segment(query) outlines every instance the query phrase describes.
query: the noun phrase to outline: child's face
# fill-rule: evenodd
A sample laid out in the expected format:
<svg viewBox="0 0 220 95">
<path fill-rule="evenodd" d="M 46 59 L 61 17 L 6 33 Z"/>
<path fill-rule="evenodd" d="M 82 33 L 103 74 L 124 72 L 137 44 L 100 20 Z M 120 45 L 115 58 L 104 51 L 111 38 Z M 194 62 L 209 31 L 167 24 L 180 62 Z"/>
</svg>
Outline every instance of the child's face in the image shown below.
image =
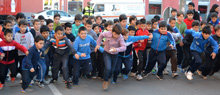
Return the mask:
<svg viewBox="0 0 220 95">
<path fill-rule="evenodd" d="M 40 25 L 41 27 L 40 22 L 35 22 L 34 25 L 34 29 L 38 31 L 40 30 Z"/>
<path fill-rule="evenodd" d="M 75 20 L 75 25 L 78 26 L 81 24 L 81 20 Z"/>
<path fill-rule="evenodd" d="M 146 29 L 146 24 L 141 24 L 141 29 L 144 29 L 142 30 Z"/>
<path fill-rule="evenodd" d="M 158 22 L 154 22 L 152 27 L 154 28 L 152 29 L 157 29 L 158 25 Z"/>
<path fill-rule="evenodd" d="M 82 31 L 79 33 L 78 34 L 81 39 L 85 39 L 87 35 L 87 31 Z"/>
<path fill-rule="evenodd" d="M 42 36 L 46 39 L 47 39 L 49 35 L 49 31 L 45 31 L 41 33 Z"/>
<path fill-rule="evenodd" d="M 137 19 L 135 19 L 131 21 L 131 25 L 136 25 Z"/>
<path fill-rule="evenodd" d="M 72 28 L 68 27 L 66 27 L 65 32 L 66 34 L 70 34 L 72 30 Z"/>
<path fill-rule="evenodd" d="M 58 24 L 60 20 L 60 17 L 55 17 L 54 20 L 55 23 Z"/>
<path fill-rule="evenodd" d="M 129 35 L 129 33 L 125 34 L 127 35 L 123 35 L 124 40 L 127 40 Z"/>
<path fill-rule="evenodd" d="M 89 18 L 84 18 L 82 21 L 84 25 L 88 19 Z"/>
<path fill-rule="evenodd" d="M 187 18 L 190 20 L 194 19 L 193 18 L 193 14 L 187 14 Z"/>
<path fill-rule="evenodd" d="M 49 30 L 52 31 L 53 29 L 53 23 L 49 23 L 48 26 Z"/>
<path fill-rule="evenodd" d="M 170 25 L 173 29 L 175 27 L 176 21 L 175 20 L 171 20 L 173 21 L 169 22 Z"/>
<path fill-rule="evenodd" d="M 100 18 L 96 19 L 96 24 L 100 24 L 99 25 L 102 23 L 102 19 L 99 17 Z"/>
<path fill-rule="evenodd" d="M 151 24 L 147 24 L 146 28 L 148 29 L 146 30 L 151 30 L 152 27 Z"/>
<path fill-rule="evenodd" d="M 165 34 L 167 32 L 167 28 L 165 27 L 160 27 L 159 30 L 161 34 Z"/>
<path fill-rule="evenodd" d="M 97 27 L 94 27 L 94 31 L 96 32 L 97 35 L 99 32 L 99 26 L 95 26 Z"/>
<path fill-rule="evenodd" d="M 182 15 L 181 15 L 177 17 L 178 19 L 178 21 L 182 22 L 184 20 L 184 16 Z"/>
<path fill-rule="evenodd" d="M 45 20 L 40 20 L 40 24 L 43 25 L 45 24 Z"/>
<path fill-rule="evenodd" d="M 202 33 L 202 35 L 204 39 L 208 39 L 210 35 L 211 34 Z"/>
<path fill-rule="evenodd" d="M 117 38 L 115 39 L 119 38 L 120 35 L 114 32 L 112 32 L 112 34 L 113 38 Z"/>
<path fill-rule="evenodd" d="M 58 39 L 62 39 L 63 35 L 63 31 L 59 30 L 55 33 L 55 34 Z"/>
<path fill-rule="evenodd" d="M 92 25 L 88 24 L 85 24 L 85 26 L 88 32 L 89 30 L 89 33 L 92 29 Z"/>
<path fill-rule="evenodd" d="M 188 5 L 188 10 L 193 10 L 194 8 L 192 5 Z"/>
<path fill-rule="evenodd" d="M 18 24 L 20 21 L 26 19 L 24 18 L 18 18 L 17 21 Z"/>
<path fill-rule="evenodd" d="M 135 31 L 131 30 L 130 29 L 129 34 L 130 36 L 134 36 L 135 35 Z"/>
<path fill-rule="evenodd" d="M 12 23 L 8 23 L 3 27 L 7 29 L 12 29 Z"/>
<path fill-rule="evenodd" d="M 136 24 L 137 28 L 141 28 L 141 24 L 137 24 L 137 26 Z"/>
<path fill-rule="evenodd" d="M 16 21 L 14 20 L 10 21 L 12 22 L 12 25 L 13 27 L 16 23 Z"/>
<path fill-rule="evenodd" d="M 41 49 L 44 45 L 44 41 L 43 40 L 39 40 L 41 41 L 35 42 L 35 45 L 37 49 Z"/>
<path fill-rule="evenodd" d="M 93 25 L 94 23 L 95 25 L 95 19 L 91 19 Z"/>
<path fill-rule="evenodd" d="M 219 29 L 216 31 L 216 34 L 219 38 L 220 36 L 220 29 Z"/>
<path fill-rule="evenodd" d="M 11 42 L 13 39 L 13 34 L 11 33 L 9 33 L 4 36 L 6 41 L 9 42 Z"/>
<path fill-rule="evenodd" d="M 173 12 L 171 13 L 172 17 L 175 17 L 177 14 L 177 12 Z"/>
<path fill-rule="evenodd" d="M 113 25 L 108 25 L 106 29 L 108 30 L 106 31 L 112 31 Z"/>
<path fill-rule="evenodd" d="M 217 20 L 217 18 L 215 17 L 213 17 L 211 18 L 212 22 L 216 22 Z"/>
<path fill-rule="evenodd" d="M 127 21 L 128 20 L 122 20 L 120 23 L 122 27 L 126 27 Z"/>
<path fill-rule="evenodd" d="M 19 26 L 20 30 L 21 33 L 25 33 L 27 28 L 27 25 L 21 25 Z"/>
<path fill-rule="evenodd" d="M 199 26 L 194 26 L 191 28 L 197 32 L 199 31 Z"/>
</svg>

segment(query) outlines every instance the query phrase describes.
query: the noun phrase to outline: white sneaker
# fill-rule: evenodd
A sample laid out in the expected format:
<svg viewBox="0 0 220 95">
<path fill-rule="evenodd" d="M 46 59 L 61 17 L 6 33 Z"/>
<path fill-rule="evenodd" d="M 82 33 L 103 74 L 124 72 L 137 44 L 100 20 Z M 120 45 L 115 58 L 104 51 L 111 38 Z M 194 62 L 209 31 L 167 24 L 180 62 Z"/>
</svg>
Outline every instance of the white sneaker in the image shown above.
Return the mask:
<svg viewBox="0 0 220 95">
<path fill-rule="evenodd" d="M 131 77 L 135 77 L 136 75 L 136 73 L 131 72 L 130 75 Z"/>
<path fill-rule="evenodd" d="M 192 74 L 193 75 L 191 71 L 187 71 L 189 72 L 185 72 L 185 75 L 188 80 L 193 80 Z"/>
<path fill-rule="evenodd" d="M 167 69 L 164 69 L 163 73 L 164 75 L 168 75 L 169 73 Z"/>
<path fill-rule="evenodd" d="M 144 78 L 140 75 L 137 75 L 136 79 L 140 81 L 141 80 Z"/>
</svg>

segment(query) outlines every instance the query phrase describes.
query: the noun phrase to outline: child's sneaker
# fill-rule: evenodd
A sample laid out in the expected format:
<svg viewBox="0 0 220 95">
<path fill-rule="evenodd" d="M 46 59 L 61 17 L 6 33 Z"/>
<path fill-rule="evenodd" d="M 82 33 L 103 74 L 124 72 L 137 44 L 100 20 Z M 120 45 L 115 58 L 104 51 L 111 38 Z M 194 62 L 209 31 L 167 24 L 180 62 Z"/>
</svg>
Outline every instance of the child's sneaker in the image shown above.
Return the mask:
<svg viewBox="0 0 220 95">
<path fill-rule="evenodd" d="M 54 79 L 53 79 L 49 82 L 52 83 L 56 83 L 58 81 Z"/>
<path fill-rule="evenodd" d="M 0 83 L 0 90 L 3 89 L 4 85 L 5 84 Z"/>
<path fill-rule="evenodd" d="M 163 75 L 156 75 L 156 76 L 159 80 L 163 80 Z"/>
<path fill-rule="evenodd" d="M 65 80 L 66 88 L 71 89 L 71 85 L 70 82 L 66 81 Z"/>
<path fill-rule="evenodd" d="M 154 69 L 151 71 L 154 76 L 157 72 L 156 69 Z"/>
<path fill-rule="evenodd" d="M 143 79 L 143 78 L 140 74 L 138 75 L 137 75 L 136 79 L 139 81 Z"/>
<path fill-rule="evenodd" d="M 144 72 L 143 75 L 144 78 L 148 77 L 149 73 Z"/>
<path fill-rule="evenodd" d="M 15 83 L 13 82 L 15 82 L 15 77 L 11 77 L 11 82 Z"/>
<path fill-rule="evenodd" d="M 175 79 L 178 75 L 178 73 L 174 72 L 172 74 L 173 79 L 174 77 Z"/>
<path fill-rule="evenodd" d="M 40 87 L 40 88 L 44 88 L 45 86 L 43 82 L 36 81 L 36 85 Z"/>
<path fill-rule="evenodd" d="M 185 75 L 188 80 L 193 80 L 192 74 L 193 75 L 191 71 L 187 71 L 189 72 L 185 72 Z"/>
<path fill-rule="evenodd" d="M 123 73 L 123 80 L 127 80 L 128 79 L 128 75 L 124 75 Z"/>
<path fill-rule="evenodd" d="M 22 80 L 21 79 L 19 83 L 22 84 Z"/>
<path fill-rule="evenodd" d="M 200 76 L 202 76 L 202 72 L 198 70 L 197 69 L 197 74 Z"/>
<path fill-rule="evenodd" d="M 26 93 L 26 91 L 22 89 L 21 92 L 22 93 Z"/>
<path fill-rule="evenodd" d="M 131 77 L 135 77 L 136 75 L 136 73 L 131 72 L 130 75 Z"/>
</svg>

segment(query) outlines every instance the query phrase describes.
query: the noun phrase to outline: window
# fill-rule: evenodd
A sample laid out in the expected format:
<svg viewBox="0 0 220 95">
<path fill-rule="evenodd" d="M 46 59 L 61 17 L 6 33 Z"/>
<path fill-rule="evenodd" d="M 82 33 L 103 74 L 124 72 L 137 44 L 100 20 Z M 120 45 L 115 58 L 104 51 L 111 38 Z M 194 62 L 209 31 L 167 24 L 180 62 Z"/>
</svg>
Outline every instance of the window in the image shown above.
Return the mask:
<svg viewBox="0 0 220 95">
<path fill-rule="evenodd" d="M 64 16 L 68 16 L 68 14 L 62 11 L 57 12 L 59 13 L 61 17 Z"/>
<path fill-rule="evenodd" d="M 68 13 L 72 15 L 81 14 L 82 14 L 82 2 L 80 1 L 69 1 L 68 4 Z"/>
<path fill-rule="evenodd" d="M 53 15 L 53 11 L 49 11 L 48 10 L 47 15 Z"/>
<path fill-rule="evenodd" d="M 149 4 L 149 14 L 161 14 L 161 4 Z"/>
<path fill-rule="evenodd" d="M 94 11 L 97 12 L 104 12 L 104 4 L 99 4 L 95 5 Z"/>
<path fill-rule="evenodd" d="M 206 14 L 207 12 L 207 6 L 201 5 L 200 4 L 198 10 L 199 10 L 201 14 Z"/>
</svg>

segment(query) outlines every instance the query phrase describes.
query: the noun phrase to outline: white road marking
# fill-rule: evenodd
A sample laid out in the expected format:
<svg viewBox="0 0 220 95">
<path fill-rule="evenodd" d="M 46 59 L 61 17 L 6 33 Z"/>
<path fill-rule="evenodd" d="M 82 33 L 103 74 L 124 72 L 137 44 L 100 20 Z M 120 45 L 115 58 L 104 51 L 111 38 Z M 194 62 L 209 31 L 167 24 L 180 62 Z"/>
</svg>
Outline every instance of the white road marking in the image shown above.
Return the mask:
<svg viewBox="0 0 220 95">
<path fill-rule="evenodd" d="M 55 85 L 51 84 L 48 85 L 48 86 L 54 95 L 63 95 L 56 87 Z"/>
</svg>

